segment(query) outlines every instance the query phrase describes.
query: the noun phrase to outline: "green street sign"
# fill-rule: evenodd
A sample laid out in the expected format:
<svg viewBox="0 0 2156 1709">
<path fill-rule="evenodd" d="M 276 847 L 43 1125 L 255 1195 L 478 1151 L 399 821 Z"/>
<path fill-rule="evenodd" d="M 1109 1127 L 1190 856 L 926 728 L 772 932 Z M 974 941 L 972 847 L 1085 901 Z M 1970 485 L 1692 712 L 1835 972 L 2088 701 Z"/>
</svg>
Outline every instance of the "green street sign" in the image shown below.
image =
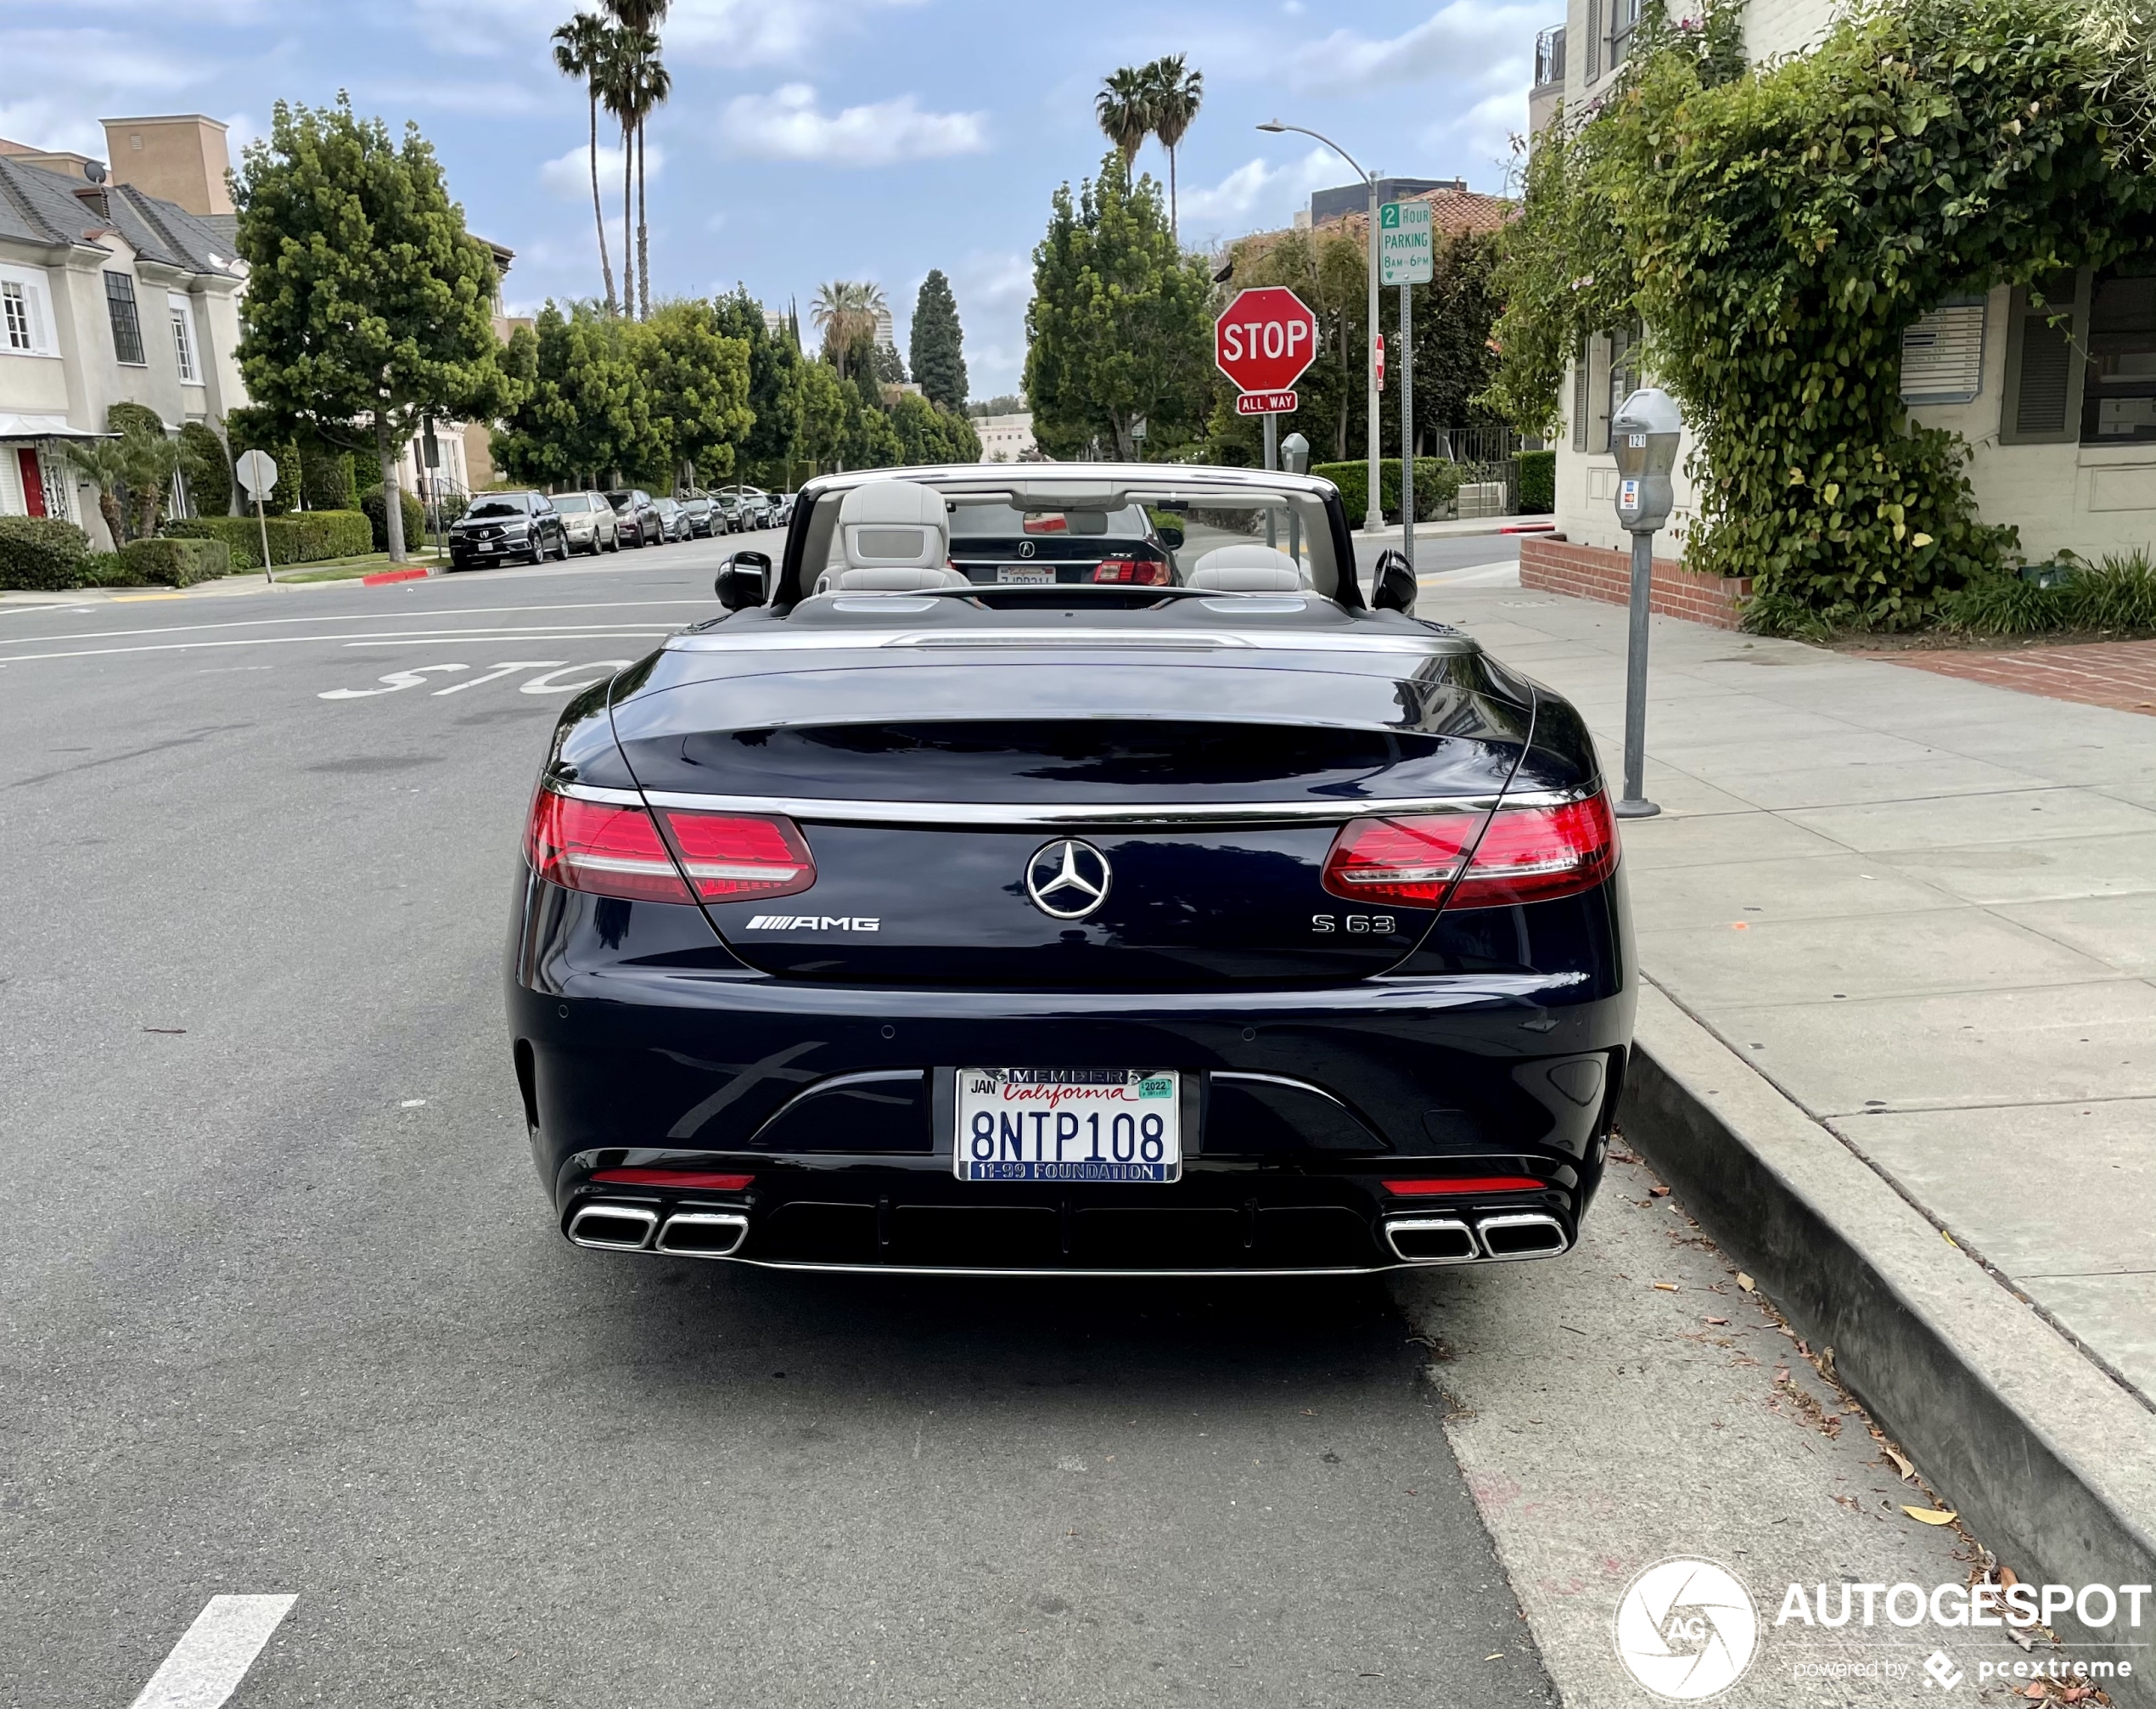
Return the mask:
<svg viewBox="0 0 2156 1709">
<path fill-rule="evenodd" d="M 1384 286 L 1408 285 L 1429 283 L 1433 276 L 1433 246 L 1430 205 L 1424 201 L 1397 202 L 1381 203 L 1378 211 L 1380 282 Z"/>
</svg>

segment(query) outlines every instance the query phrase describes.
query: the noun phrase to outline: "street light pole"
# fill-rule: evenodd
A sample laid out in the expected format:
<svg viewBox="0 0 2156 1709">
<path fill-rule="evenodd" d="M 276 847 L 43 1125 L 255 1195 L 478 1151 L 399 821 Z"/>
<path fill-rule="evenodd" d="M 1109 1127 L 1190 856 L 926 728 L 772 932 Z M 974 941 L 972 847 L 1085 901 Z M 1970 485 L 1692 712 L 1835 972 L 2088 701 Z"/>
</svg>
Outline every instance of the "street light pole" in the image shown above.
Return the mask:
<svg viewBox="0 0 2156 1709">
<path fill-rule="evenodd" d="M 1368 254 L 1367 331 L 1366 356 L 1367 417 L 1368 466 L 1365 531 L 1374 532 L 1382 527 L 1380 402 L 1378 381 L 1378 354 L 1379 294 L 1378 180 L 1331 138 L 1306 127 L 1285 124 L 1275 119 L 1255 127 L 1267 133 L 1291 132 L 1308 136 L 1338 155 L 1365 182 L 1367 190 Z"/>
</svg>

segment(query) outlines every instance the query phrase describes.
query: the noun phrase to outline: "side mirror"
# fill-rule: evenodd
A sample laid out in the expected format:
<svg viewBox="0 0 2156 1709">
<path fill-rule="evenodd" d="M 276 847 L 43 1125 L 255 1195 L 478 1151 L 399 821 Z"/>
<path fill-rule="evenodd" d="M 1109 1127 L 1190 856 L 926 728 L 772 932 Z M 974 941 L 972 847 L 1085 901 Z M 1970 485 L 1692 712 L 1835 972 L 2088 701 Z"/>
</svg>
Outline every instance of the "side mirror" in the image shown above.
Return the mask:
<svg viewBox="0 0 2156 1709">
<path fill-rule="evenodd" d="M 1179 549 L 1184 545 L 1186 537 L 1184 530 L 1178 525 L 1160 523 L 1155 525 L 1155 532 L 1162 545 L 1170 550 Z"/>
<path fill-rule="evenodd" d="M 1417 579 L 1403 553 L 1396 549 L 1388 549 L 1378 559 L 1373 582 L 1373 605 L 1375 610 L 1395 611 L 1412 616 L 1418 590 Z"/>
<path fill-rule="evenodd" d="M 722 564 L 716 577 L 715 590 L 720 603 L 731 612 L 766 604 L 769 595 L 772 565 L 767 554 L 744 550 L 730 555 Z"/>
</svg>

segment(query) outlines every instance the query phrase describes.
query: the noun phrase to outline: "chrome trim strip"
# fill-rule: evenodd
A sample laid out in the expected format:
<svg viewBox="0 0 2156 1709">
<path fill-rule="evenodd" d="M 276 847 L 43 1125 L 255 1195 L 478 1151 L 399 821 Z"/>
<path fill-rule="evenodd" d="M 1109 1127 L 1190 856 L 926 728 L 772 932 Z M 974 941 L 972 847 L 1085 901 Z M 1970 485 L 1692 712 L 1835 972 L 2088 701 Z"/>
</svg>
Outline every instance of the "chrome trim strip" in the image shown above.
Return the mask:
<svg viewBox="0 0 2156 1709">
<path fill-rule="evenodd" d="M 822 1079 L 796 1092 L 757 1127 L 750 1142 L 752 1148 L 762 1134 L 774 1127 L 798 1105 L 817 1096 L 849 1087 L 907 1082 L 926 1088 L 928 1070 L 919 1068 L 849 1071 Z M 933 1152 L 903 1154 L 914 1156 L 933 1155 Z M 806 1154 L 825 1157 L 844 1154 Z M 793 1159 L 806 1154 L 789 1154 Z"/>
<path fill-rule="evenodd" d="M 1243 803 L 1187 803 L 1126 806 L 1100 804 L 1013 804 L 842 800 L 654 791 L 643 793 L 550 782 L 544 787 L 570 798 L 628 806 L 646 805 L 709 812 L 778 815 L 815 823 L 918 824 L 946 827 L 1053 828 L 1095 826 L 1254 825 L 1283 823 L 1341 823 L 1360 817 L 1405 813 L 1479 812 L 1498 807 L 1552 808 L 1588 797 L 1595 790 L 1539 791 L 1520 794 Z"/>
<path fill-rule="evenodd" d="M 1456 1217 L 1406 1217 L 1388 1218 L 1382 1223 L 1387 1243 L 1404 1263 L 1415 1268 L 1473 1263 L 1483 1259 L 1485 1250 L 1466 1223 Z M 1455 1231 L 1464 1238 L 1469 1249 L 1466 1254 L 1454 1257 L 1412 1257 L 1400 1251 L 1394 1235 L 1399 1232 L 1417 1232 L 1433 1230 Z"/>
<path fill-rule="evenodd" d="M 1562 1223 L 1547 1213 L 1528 1212 L 1480 1218 L 1477 1224 L 1477 1240 L 1482 1249 L 1492 1262 L 1515 1262 L 1560 1256 L 1570 1249 L 1571 1243 L 1567 1238 Z M 1527 1227 L 1546 1228 L 1555 1233 L 1558 1244 L 1552 1248 L 1535 1251 L 1501 1253 L 1491 1249 L 1485 1232 L 1492 1228 Z"/>
<path fill-rule="evenodd" d="M 768 1269 L 871 1275 L 940 1276 L 985 1279 L 1221 1279 L 1238 1278 L 1331 1278 L 1374 1275 L 1405 1268 L 1427 1267 L 1426 1262 L 1349 1267 L 1187 1269 L 1178 1268 L 1013 1268 L 948 1267 L 873 1263 L 849 1263 L 730 1256 L 722 1261 Z"/>
<path fill-rule="evenodd" d="M 1213 1071 L 1210 1077 L 1214 1081 L 1255 1082 L 1281 1086 L 1317 1095 L 1350 1115 L 1352 1111 L 1343 1099 L 1322 1087 L 1289 1077 L 1260 1072 L 1233 1071 Z"/>
<path fill-rule="evenodd" d="M 1372 655 L 1433 657 L 1459 654 L 1474 645 L 1463 638 L 1288 629 L 1258 631 L 1075 628 L 964 628 L 893 631 L 864 627 L 857 629 L 806 629 L 793 632 L 676 632 L 663 642 L 663 650 L 721 653 L 853 652 L 928 649 L 1126 651 L 1137 655 L 1176 650 Z"/>
</svg>

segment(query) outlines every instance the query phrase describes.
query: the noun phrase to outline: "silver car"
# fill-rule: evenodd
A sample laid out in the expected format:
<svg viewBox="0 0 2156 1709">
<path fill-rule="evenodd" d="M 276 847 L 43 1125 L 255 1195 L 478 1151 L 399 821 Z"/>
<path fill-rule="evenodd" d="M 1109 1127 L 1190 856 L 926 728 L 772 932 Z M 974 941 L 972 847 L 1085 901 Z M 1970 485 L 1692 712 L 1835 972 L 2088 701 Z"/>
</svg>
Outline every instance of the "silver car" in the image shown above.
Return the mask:
<svg viewBox="0 0 2156 1709">
<path fill-rule="evenodd" d="M 553 502 L 566 531 L 570 549 L 597 555 L 602 551 L 613 552 L 620 548 L 618 517 L 603 493 L 587 492 L 555 494 Z"/>
</svg>

